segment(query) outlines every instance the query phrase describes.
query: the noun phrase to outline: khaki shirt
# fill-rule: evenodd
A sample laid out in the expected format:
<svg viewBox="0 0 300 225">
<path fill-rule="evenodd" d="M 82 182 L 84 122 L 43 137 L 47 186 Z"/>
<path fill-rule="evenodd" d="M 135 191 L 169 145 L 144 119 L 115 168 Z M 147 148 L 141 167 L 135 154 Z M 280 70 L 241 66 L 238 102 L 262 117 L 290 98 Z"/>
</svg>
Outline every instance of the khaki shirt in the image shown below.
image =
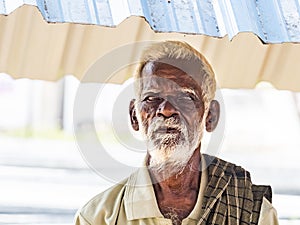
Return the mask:
<svg viewBox="0 0 300 225">
<path fill-rule="evenodd" d="M 121 225 L 125 224 L 136 225 L 155 225 L 159 224 L 164 225 L 172 225 L 172 221 L 170 219 L 164 218 L 159 209 L 156 199 L 150 176 L 145 166 L 133 174 L 121 184 L 116 185 L 91 199 L 86 205 L 77 212 L 75 219 L 75 225 L 97 225 L 114 224 Z M 201 218 L 200 210 L 202 206 L 204 191 L 208 182 L 208 174 L 206 169 L 201 174 L 201 179 L 199 192 L 196 204 L 194 208 L 187 218 L 183 219 L 182 225 L 196 225 Z M 276 211 L 269 201 L 264 197 L 262 205 L 258 225 L 278 225 L 277 215 Z"/>
</svg>

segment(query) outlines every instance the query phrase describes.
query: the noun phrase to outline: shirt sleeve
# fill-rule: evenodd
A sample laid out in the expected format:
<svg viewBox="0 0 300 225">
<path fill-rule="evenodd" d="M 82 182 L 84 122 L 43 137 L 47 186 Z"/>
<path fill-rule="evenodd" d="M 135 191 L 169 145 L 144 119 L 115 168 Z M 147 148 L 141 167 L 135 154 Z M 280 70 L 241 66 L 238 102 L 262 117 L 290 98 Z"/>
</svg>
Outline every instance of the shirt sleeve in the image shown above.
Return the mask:
<svg viewBox="0 0 300 225">
<path fill-rule="evenodd" d="M 92 224 L 88 222 L 81 214 L 81 213 L 78 212 L 75 217 L 74 220 L 74 225 L 90 225 Z"/>
<path fill-rule="evenodd" d="M 276 210 L 268 200 L 267 200 L 264 196 L 262 204 L 259 218 L 258 225 L 279 225 L 277 214 Z"/>
</svg>

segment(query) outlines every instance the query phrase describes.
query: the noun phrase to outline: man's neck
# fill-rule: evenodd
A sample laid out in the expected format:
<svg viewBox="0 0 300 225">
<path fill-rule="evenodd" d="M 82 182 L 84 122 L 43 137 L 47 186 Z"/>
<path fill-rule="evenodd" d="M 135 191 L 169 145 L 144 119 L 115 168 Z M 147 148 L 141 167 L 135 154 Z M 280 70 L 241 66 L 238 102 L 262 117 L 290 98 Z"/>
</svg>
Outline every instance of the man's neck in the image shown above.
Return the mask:
<svg viewBox="0 0 300 225">
<path fill-rule="evenodd" d="M 163 180 L 161 178 L 166 176 L 163 176 L 158 172 L 150 170 L 150 175 L 152 180 L 155 193 L 158 205 L 163 215 L 167 218 L 171 218 L 174 224 L 181 224 L 182 219 L 186 218 L 190 213 L 193 209 L 196 203 L 198 195 L 199 190 L 200 178 L 200 172 L 199 168 L 200 164 L 200 152 L 197 148 L 183 170 L 178 174 L 174 174 L 167 178 Z"/>
</svg>

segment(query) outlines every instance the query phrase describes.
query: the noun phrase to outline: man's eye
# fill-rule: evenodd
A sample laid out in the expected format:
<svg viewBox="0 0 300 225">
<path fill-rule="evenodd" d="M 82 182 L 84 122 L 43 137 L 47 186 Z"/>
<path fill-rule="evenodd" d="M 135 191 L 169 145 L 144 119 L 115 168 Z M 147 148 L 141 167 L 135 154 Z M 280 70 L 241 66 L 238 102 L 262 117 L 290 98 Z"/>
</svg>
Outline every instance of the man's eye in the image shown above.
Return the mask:
<svg viewBox="0 0 300 225">
<path fill-rule="evenodd" d="M 179 98 L 176 100 L 181 101 L 193 101 L 196 99 L 192 96 L 188 95 L 184 95 L 184 96 L 177 97 Z"/>
<path fill-rule="evenodd" d="M 151 103 L 161 101 L 161 98 L 157 96 L 149 96 L 145 98 L 144 101 Z"/>
</svg>

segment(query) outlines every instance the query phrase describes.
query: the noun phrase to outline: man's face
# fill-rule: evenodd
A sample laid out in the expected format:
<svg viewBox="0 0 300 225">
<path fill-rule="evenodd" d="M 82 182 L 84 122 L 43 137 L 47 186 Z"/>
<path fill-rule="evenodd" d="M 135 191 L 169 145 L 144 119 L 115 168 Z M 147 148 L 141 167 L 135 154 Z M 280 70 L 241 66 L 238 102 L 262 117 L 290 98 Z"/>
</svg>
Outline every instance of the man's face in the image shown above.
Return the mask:
<svg viewBox="0 0 300 225">
<path fill-rule="evenodd" d="M 183 161 L 184 156 L 190 157 L 194 150 L 199 146 L 204 126 L 204 104 L 202 96 L 202 91 L 200 85 L 200 80 L 197 81 L 185 72 L 171 65 L 162 63 L 155 65 L 148 63 L 144 68 L 142 72 L 142 88 L 138 110 L 140 115 L 141 125 L 148 142 L 148 150 L 151 158 L 156 158 L 158 164 L 166 161 L 173 157 L 172 161 L 176 160 Z"/>
</svg>

